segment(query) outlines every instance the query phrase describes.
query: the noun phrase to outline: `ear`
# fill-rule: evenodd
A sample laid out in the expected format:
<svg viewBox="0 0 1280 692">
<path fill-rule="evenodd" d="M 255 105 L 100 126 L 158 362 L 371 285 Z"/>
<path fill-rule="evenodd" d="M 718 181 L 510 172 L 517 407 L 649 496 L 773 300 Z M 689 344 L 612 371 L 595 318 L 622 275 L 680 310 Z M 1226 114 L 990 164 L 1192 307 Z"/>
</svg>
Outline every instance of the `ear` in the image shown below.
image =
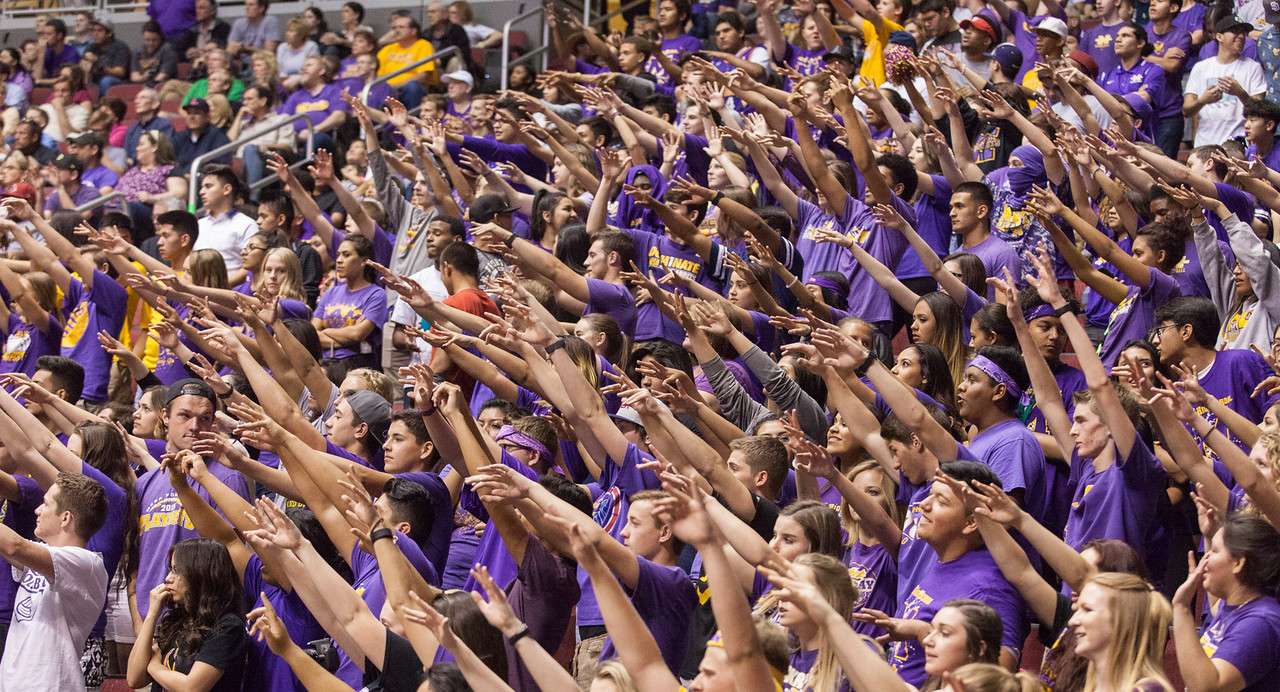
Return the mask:
<svg viewBox="0 0 1280 692">
<path fill-rule="evenodd" d="M 999 401 L 1003 398 L 1009 395 L 1009 393 L 1005 385 L 997 383 L 992 391 L 991 399 L 993 403 Z"/>
<path fill-rule="evenodd" d="M 991 209 L 989 205 L 985 204 L 980 204 L 976 207 L 979 218 L 988 217 L 990 213 Z"/>
<path fill-rule="evenodd" d="M 396 523 L 391 527 L 393 531 L 398 533 L 408 535 L 412 528 L 409 522 L 401 521 Z"/>
<path fill-rule="evenodd" d="M 423 460 L 429 459 L 434 451 L 434 443 L 429 441 L 424 444 L 420 457 Z"/>
<path fill-rule="evenodd" d="M 768 481 L 768 473 L 765 471 L 759 471 L 753 475 L 753 482 L 756 488 L 764 487 Z"/>
</svg>

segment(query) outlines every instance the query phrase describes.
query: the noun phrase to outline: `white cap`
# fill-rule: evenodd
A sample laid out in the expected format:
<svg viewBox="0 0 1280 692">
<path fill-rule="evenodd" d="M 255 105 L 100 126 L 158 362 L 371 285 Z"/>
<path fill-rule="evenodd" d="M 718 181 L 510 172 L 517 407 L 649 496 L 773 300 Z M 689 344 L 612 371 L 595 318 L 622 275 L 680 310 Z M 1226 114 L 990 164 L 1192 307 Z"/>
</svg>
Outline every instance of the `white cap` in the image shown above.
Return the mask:
<svg viewBox="0 0 1280 692">
<path fill-rule="evenodd" d="M 1041 19 L 1039 23 L 1034 26 L 1033 31 L 1045 31 L 1056 35 L 1062 38 L 1066 38 L 1069 33 L 1067 24 L 1061 19 L 1052 16 Z"/>
<path fill-rule="evenodd" d="M 456 71 L 445 74 L 442 78 L 444 82 L 455 81 L 465 83 L 470 87 L 474 88 L 474 79 L 471 73 L 465 70 L 458 70 Z"/>
</svg>

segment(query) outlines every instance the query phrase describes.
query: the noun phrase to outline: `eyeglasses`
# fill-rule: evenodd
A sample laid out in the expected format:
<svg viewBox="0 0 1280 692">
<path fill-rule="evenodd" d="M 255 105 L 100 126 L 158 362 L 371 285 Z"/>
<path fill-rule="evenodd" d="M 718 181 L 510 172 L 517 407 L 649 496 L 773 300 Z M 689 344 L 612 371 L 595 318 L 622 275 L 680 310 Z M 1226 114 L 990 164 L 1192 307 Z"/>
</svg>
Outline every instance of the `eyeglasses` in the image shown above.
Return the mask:
<svg viewBox="0 0 1280 692">
<path fill-rule="evenodd" d="M 1161 339 L 1161 333 L 1166 330 L 1172 328 L 1177 328 L 1178 325 L 1172 324 L 1165 324 L 1152 329 L 1147 336 L 1149 342 L 1156 343 Z"/>
</svg>

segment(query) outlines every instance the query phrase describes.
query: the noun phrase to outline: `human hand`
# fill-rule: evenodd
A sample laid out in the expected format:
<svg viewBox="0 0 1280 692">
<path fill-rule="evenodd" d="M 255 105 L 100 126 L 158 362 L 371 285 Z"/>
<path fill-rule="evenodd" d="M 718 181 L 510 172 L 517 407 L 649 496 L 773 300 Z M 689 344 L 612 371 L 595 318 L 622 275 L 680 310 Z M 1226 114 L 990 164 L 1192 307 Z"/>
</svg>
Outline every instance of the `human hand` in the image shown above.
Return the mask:
<svg viewBox="0 0 1280 692">
<path fill-rule="evenodd" d="M 476 606 L 489 624 L 501 632 L 507 638 L 519 633 L 526 625 L 516 616 L 504 590 L 495 583 L 485 565 L 478 564 L 470 570 L 472 575 L 484 591 L 484 596 L 474 590 L 470 594 Z"/>
</svg>

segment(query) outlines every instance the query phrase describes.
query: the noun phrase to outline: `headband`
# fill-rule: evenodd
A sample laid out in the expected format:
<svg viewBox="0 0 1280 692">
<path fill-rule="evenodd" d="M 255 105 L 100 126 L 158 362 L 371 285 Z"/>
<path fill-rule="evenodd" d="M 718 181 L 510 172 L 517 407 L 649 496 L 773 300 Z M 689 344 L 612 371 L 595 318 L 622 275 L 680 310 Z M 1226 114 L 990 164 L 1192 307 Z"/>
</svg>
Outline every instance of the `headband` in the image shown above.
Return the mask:
<svg viewBox="0 0 1280 692">
<path fill-rule="evenodd" d="M 831 279 L 819 276 L 815 276 L 810 278 L 806 283 L 825 290 L 830 290 L 838 293 L 841 289 L 837 283 Z"/>
<path fill-rule="evenodd" d="M 1046 303 L 1041 303 L 1025 314 L 1025 320 L 1028 324 L 1036 319 L 1044 317 L 1051 317 L 1057 315 L 1053 307 Z"/>
<path fill-rule="evenodd" d="M 555 457 L 544 444 L 510 425 L 504 425 L 495 437 L 495 442 L 508 441 L 515 445 L 537 453 L 550 464 Z"/>
<path fill-rule="evenodd" d="M 1011 376 L 993 361 L 986 357 L 980 355 L 975 357 L 968 363 L 968 367 L 975 367 L 999 384 L 1005 386 L 1008 393 L 1022 405 L 1027 395 L 1015 382 Z"/>
</svg>

